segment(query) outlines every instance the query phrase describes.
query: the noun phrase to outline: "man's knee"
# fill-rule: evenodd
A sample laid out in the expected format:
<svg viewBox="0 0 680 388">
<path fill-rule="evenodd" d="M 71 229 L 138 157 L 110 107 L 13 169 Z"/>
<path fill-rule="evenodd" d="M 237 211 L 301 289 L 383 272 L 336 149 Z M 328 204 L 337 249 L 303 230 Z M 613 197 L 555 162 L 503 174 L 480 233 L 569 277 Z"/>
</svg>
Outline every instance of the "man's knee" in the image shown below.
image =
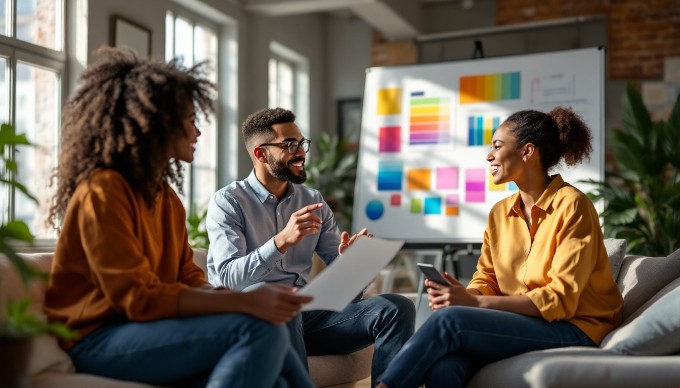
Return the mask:
<svg viewBox="0 0 680 388">
<path fill-rule="evenodd" d="M 401 295 L 395 294 L 384 294 L 377 297 L 383 298 L 387 301 L 386 308 L 390 310 L 401 319 L 407 320 L 414 321 L 415 319 L 416 312 L 414 303 L 409 299 Z"/>
</svg>

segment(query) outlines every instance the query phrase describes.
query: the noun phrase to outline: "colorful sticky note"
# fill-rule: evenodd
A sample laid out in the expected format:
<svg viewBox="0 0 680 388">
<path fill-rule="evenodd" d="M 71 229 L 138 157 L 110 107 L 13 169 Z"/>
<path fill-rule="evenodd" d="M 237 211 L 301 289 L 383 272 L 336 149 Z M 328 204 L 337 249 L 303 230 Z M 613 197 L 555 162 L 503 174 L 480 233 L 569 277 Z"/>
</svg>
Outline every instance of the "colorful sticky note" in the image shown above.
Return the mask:
<svg viewBox="0 0 680 388">
<path fill-rule="evenodd" d="M 466 170 L 466 185 L 465 189 L 467 202 L 474 202 L 476 203 L 485 202 L 485 184 L 486 168 L 472 168 Z"/>
<path fill-rule="evenodd" d="M 390 196 L 390 205 L 393 206 L 400 206 L 401 204 L 401 195 L 399 194 L 394 194 Z"/>
<path fill-rule="evenodd" d="M 431 186 L 431 169 L 410 169 L 407 173 L 407 190 L 430 190 Z"/>
<path fill-rule="evenodd" d="M 401 126 L 391 126 L 389 127 L 380 127 L 379 132 L 379 153 L 400 152 L 401 150 Z"/>
<path fill-rule="evenodd" d="M 437 190 L 458 189 L 458 167 L 437 167 L 436 170 L 436 186 Z"/>
<path fill-rule="evenodd" d="M 410 205 L 410 209 L 411 213 L 418 214 L 423 212 L 423 210 L 422 199 L 418 198 L 414 198 L 413 200 L 412 198 Z"/>
<path fill-rule="evenodd" d="M 402 190 L 402 178 L 403 172 L 402 161 L 396 160 L 385 160 L 379 162 L 378 169 L 378 191 L 389 190 Z"/>
<path fill-rule="evenodd" d="M 441 203 L 441 198 L 437 197 L 427 197 L 424 201 L 424 214 L 428 215 L 437 214 L 441 214 L 442 210 L 440 209 L 442 208 Z"/>
<path fill-rule="evenodd" d="M 377 110 L 377 115 L 394 115 L 401 114 L 401 100 L 402 88 L 391 88 L 389 89 L 378 89 Z"/>
</svg>

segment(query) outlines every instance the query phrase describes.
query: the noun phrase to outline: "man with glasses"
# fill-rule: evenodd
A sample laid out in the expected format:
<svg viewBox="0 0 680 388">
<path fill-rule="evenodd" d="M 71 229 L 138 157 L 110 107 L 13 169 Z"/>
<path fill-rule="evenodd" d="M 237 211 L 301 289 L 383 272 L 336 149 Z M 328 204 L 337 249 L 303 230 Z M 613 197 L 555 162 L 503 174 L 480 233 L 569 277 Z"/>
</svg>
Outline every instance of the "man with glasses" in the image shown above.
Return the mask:
<svg viewBox="0 0 680 388">
<path fill-rule="evenodd" d="M 246 179 L 234 182 L 215 193 L 209 203 L 206 224 L 210 240 L 207 265 L 209 281 L 215 286 L 223 286 L 235 290 L 245 290 L 265 283 L 280 283 L 301 288 L 307 284 L 312 266 L 312 256 L 315 251 L 326 264 L 330 264 L 359 236 L 369 234 L 365 229 L 351 237 L 346 231 L 340 234 L 332 212 L 318 191 L 302 185 L 306 179 L 305 162 L 311 141 L 304 138 L 295 122 L 295 115 L 286 109 L 262 109 L 247 117 L 242 127 L 245 144 L 255 167 Z M 415 311 L 413 303 L 402 295 L 388 294 L 365 299 L 360 295 L 341 313 L 329 311 L 305 311 L 289 322 L 291 341 L 303 363 L 307 365 L 307 355 L 348 354 L 375 343 L 375 349 L 372 366 L 372 380 L 377 379 L 394 356 L 414 331 Z"/>
</svg>

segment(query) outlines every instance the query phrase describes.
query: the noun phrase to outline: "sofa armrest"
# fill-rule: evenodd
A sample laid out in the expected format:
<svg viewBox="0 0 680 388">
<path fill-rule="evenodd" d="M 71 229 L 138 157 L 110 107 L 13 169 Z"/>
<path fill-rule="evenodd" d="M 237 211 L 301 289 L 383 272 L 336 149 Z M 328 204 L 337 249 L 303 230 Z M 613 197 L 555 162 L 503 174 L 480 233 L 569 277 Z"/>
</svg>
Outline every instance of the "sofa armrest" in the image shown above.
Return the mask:
<svg viewBox="0 0 680 388">
<path fill-rule="evenodd" d="M 372 345 L 347 355 L 331 355 L 309 356 L 308 361 L 310 376 L 313 382 L 316 387 L 322 387 L 341 386 L 344 384 L 353 385 L 353 383 L 366 378 L 370 376 L 374 346 Z"/>
<path fill-rule="evenodd" d="M 680 379 L 680 356 L 657 356 L 653 357 L 613 355 L 599 355 L 597 356 L 567 356 L 553 357 L 536 363 L 524 374 L 524 378 L 530 387 L 573 388 L 571 387 L 588 388 L 617 387 L 676 387 Z"/>
</svg>

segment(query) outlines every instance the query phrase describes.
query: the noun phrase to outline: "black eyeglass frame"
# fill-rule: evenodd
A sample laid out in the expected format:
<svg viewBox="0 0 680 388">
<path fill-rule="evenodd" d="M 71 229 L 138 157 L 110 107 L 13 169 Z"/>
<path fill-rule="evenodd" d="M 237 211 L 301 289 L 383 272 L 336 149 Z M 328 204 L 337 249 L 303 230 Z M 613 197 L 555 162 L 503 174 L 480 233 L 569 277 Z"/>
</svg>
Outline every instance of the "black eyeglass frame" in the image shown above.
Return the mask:
<svg viewBox="0 0 680 388">
<path fill-rule="evenodd" d="M 283 142 L 275 143 L 263 143 L 258 147 L 267 146 L 273 146 L 286 147 L 290 154 L 296 154 L 299 150 L 301 146 L 304 152 L 309 152 L 311 140 L 307 139 L 303 139 L 299 141 L 292 140 Z"/>
</svg>

